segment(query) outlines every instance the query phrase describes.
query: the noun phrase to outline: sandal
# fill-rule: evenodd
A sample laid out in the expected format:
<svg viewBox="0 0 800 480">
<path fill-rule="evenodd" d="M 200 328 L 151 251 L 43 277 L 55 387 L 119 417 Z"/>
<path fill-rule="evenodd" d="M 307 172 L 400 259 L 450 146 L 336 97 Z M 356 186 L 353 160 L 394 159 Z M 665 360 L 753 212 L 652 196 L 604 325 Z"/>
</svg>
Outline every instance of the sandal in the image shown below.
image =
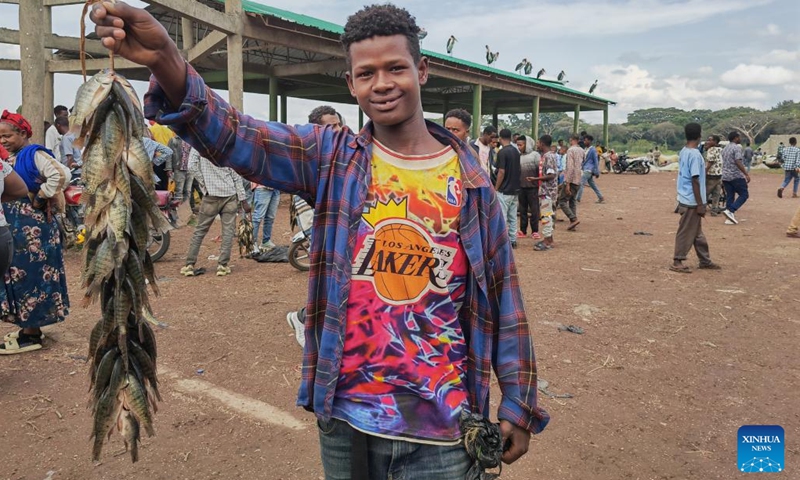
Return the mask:
<svg viewBox="0 0 800 480">
<path fill-rule="evenodd" d="M 669 269 L 674 272 L 681 273 L 692 273 L 692 272 L 691 268 L 685 265 L 678 266 L 672 265 L 671 265 Z"/>
<path fill-rule="evenodd" d="M 21 333 L 22 332 L 21 328 L 20 330 L 14 331 L 7 334 L 3 337 L 3 342 L 4 342 L 11 339 L 17 339 Z M 46 335 L 42 332 L 40 336 L 40 339 L 44 340 L 45 336 Z"/>
<path fill-rule="evenodd" d="M 548 248 L 543 242 L 539 242 L 534 245 L 533 248 L 536 251 L 544 251 L 548 250 Z"/>
<path fill-rule="evenodd" d="M 36 337 L 36 336 L 24 334 L 19 334 L 18 338 L 12 338 L 5 341 L 3 345 L 0 345 L 0 355 L 10 355 L 28 352 L 38 350 L 42 348 L 41 339 Z"/>
</svg>

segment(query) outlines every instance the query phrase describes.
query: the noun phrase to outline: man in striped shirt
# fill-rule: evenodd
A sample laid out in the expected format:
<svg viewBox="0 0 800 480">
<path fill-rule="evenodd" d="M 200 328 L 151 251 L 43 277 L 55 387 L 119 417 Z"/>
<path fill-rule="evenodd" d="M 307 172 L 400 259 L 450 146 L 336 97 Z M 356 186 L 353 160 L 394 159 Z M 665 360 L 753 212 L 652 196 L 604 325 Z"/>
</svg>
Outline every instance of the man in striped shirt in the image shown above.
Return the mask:
<svg viewBox="0 0 800 480">
<path fill-rule="evenodd" d="M 783 198 L 783 191 L 793 180 L 793 193 L 792 198 L 798 198 L 798 186 L 800 186 L 800 148 L 797 147 L 797 140 L 794 136 L 789 139 L 790 146 L 783 148 L 783 168 L 785 172 L 785 177 L 783 183 L 777 192 L 778 198 Z"/>
</svg>

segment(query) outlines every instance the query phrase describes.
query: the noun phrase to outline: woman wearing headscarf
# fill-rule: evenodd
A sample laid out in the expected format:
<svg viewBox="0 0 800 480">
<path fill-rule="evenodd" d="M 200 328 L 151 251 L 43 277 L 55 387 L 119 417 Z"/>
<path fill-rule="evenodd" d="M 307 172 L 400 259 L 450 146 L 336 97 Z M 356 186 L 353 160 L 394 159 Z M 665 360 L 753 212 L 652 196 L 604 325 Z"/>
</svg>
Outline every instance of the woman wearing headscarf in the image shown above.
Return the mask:
<svg viewBox="0 0 800 480">
<path fill-rule="evenodd" d="M 14 250 L 10 268 L 0 286 L 0 320 L 16 324 L 21 330 L 6 335 L 0 345 L 0 354 L 15 354 L 41 349 L 42 337 L 41 327 L 63 321 L 68 314 L 69 306 L 62 248 L 58 226 L 52 214 L 57 202 L 70 178 L 70 171 L 55 159 L 52 153 L 41 145 L 29 144 L 32 131 L 30 123 L 20 115 L 4 111 L 0 117 L 0 143 L 9 153 L 8 161 L 27 187 L 27 195 L 19 199 L 3 203 L 3 209 L 13 238 Z"/>
</svg>

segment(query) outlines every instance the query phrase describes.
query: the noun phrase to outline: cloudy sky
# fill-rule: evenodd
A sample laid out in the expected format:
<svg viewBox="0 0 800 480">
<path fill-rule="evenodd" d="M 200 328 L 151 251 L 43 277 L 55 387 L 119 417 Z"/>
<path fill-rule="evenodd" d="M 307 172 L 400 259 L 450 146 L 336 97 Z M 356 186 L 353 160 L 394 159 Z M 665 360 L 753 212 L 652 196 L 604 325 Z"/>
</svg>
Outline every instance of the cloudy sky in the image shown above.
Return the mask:
<svg viewBox="0 0 800 480">
<path fill-rule="evenodd" d="M 595 94 L 619 102 L 611 111 L 611 122 L 624 122 L 628 113 L 639 108 L 675 106 L 682 109 L 704 108 L 717 109 L 739 105 L 767 108 L 782 100 L 800 98 L 800 2 L 793 0 L 513 0 L 493 4 L 481 0 L 396 0 L 397 4 L 406 7 L 429 33 L 422 48 L 444 52 L 446 40 L 452 33 L 459 39 L 453 56 L 484 63 L 485 44 L 501 53 L 497 66 L 511 71 L 523 56 L 533 61 L 535 71 L 544 67 L 550 77 L 565 69 L 570 87 L 585 91 L 596 78 L 600 82 Z M 363 0 L 257 0 L 263 3 L 341 24 L 367 1 Z M 15 108 L 20 102 L 19 73 L 0 71 L 0 108 Z M 54 16 L 54 33 L 77 36 L 80 7 L 58 7 Z M 56 75 L 56 102 L 70 105 L 79 82 L 79 76 Z M 261 95 L 245 95 L 245 111 L 254 115 L 268 116 L 268 99 Z M 315 102 L 292 100 L 289 105 L 289 122 L 302 122 Z M 0 4 L 0 26 L 18 29 L 17 6 Z M 19 58 L 18 47 L 0 44 L 0 58 Z M 357 111 L 352 105 L 339 108 L 352 125 L 356 123 Z M 586 113 L 583 118 L 591 122 L 601 122 L 601 113 Z M 128 3 L 143 5 L 137 0 Z"/>
</svg>

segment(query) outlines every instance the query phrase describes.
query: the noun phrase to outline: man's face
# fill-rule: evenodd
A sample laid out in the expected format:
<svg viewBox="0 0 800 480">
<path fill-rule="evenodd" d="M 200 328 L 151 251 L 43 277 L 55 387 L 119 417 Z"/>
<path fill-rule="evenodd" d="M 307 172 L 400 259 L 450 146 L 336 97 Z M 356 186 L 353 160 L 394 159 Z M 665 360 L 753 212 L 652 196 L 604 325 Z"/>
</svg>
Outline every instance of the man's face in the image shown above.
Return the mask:
<svg viewBox="0 0 800 480">
<path fill-rule="evenodd" d="M 320 121 L 320 125 L 324 127 L 332 124 L 334 131 L 338 132 L 341 128 L 340 121 L 337 115 L 333 114 L 326 114 L 321 117 Z"/>
<path fill-rule="evenodd" d="M 427 58 L 415 63 L 410 52 L 407 39 L 401 35 L 377 36 L 352 44 L 349 51 L 352 68 L 345 75 L 352 96 L 356 98 L 360 107 L 371 120 L 380 126 L 396 126 L 408 121 L 421 114 L 420 87 L 427 82 L 428 74 Z"/>
<path fill-rule="evenodd" d="M 467 137 L 468 129 L 462 120 L 455 117 L 450 117 L 445 120 L 444 125 L 446 129 L 452 133 L 462 141 L 466 141 Z"/>
<path fill-rule="evenodd" d="M 57 130 L 60 135 L 65 135 L 69 130 L 69 125 L 62 125 L 56 124 L 55 126 Z"/>
<path fill-rule="evenodd" d="M 516 145 L 521 154 L 524 154 L 525 152 L 526 146 L 526 142 L 523 138 L 523 140 L 517 139 L 516 141 Z"/>
<path fill-rule="evenodd" d="M 557 149 L 558 148 L 554 145 L 553 144 L 550 148 L 550 150 L 552 153 L 556 153 Z"/>
<path fill-rule="evenodd" d="M 492 133 L 490 136 L 490 146 L 494 148 L 496 148 L 498 145 L 498 140 L 499 138 L 497 133 Z"/>
</svg>

